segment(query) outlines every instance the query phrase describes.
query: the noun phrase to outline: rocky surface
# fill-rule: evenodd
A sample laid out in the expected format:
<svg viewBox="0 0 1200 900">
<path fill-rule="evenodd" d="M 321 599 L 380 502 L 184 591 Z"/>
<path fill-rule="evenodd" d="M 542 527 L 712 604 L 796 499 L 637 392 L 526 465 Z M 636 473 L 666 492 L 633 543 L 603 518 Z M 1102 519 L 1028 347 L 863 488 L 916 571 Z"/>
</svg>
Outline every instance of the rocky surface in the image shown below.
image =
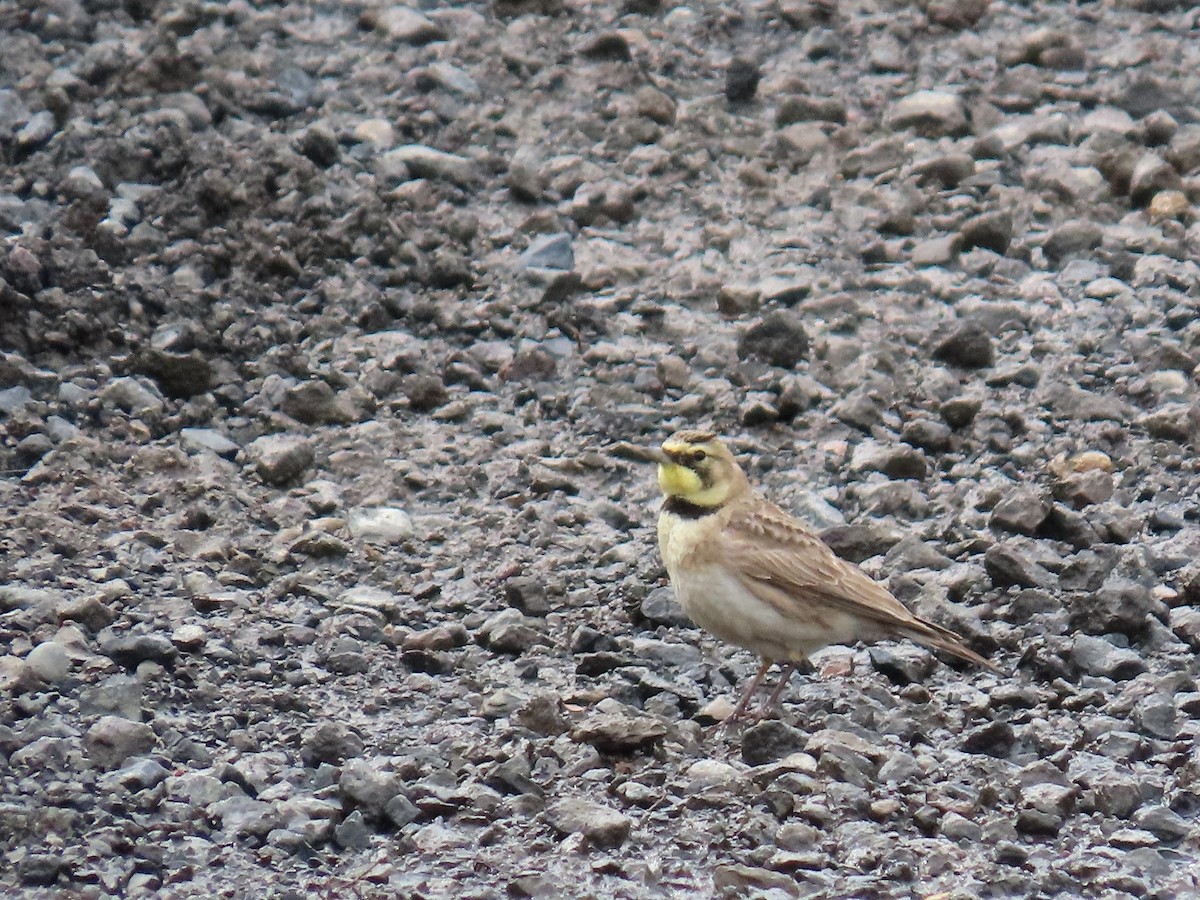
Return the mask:
<svg viewBox="0 0 1200 900">
<path fill-rule="evenodd" d="M 1200 538 L 1197 470 L 1200 340 L 1200 18 L 1188 4 L 1124 0 L 1108 3 L 590 3 L 526 0 L 446 4 L 0 1 L 0 540 L 0 889 L 7 896 L 283 896 L 1025 896 L 1182 897 L 1200 892 Z M 955 670 L 910 645 L 828 649 L 785 695 L 783 718 L 730 736 L 712 729 L 756 661 L 690 627 L 668 600 L 652 540 L 657 493 L 650 473 L 606 450 L 699 423 L 730 434 L 755 480 L 923 614 L 958 630 L 1007 674 Z"/>
</svg>

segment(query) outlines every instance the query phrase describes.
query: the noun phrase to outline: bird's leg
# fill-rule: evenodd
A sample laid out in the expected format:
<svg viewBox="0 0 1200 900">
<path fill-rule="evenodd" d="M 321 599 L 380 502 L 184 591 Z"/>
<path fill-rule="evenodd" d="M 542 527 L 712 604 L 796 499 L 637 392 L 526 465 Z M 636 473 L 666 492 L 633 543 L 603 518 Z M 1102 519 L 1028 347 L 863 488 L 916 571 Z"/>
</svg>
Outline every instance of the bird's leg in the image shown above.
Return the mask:
<svg viewBox="0 0 1200 900">
<path fill-rule="evenodd" d="M 756 674 L 748 684 L 731 714 L 720 724 L 724 727 L 745 718 L 751 700 L 773 662 L 768 659 L 763 659 Z"/>
<path fill-rule="evenodd" d="M 781 695 L 790 682 L 791 678 L 797 667 L 795 663 L 787 663 L 782 666 L 778 683 L 766 701 L 760 708 L 759 713 L 761 717 L 779 709 L 779 703 Z"/>
</svg>

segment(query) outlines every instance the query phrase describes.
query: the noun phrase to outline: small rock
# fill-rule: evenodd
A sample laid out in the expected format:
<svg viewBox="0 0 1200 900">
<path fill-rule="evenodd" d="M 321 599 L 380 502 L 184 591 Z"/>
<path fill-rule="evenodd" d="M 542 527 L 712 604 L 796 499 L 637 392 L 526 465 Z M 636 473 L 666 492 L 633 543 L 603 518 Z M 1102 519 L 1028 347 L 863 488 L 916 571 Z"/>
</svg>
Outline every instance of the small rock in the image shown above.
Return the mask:
<svg viewBox="0 0 1200 900">
<path fill-rule="evenodd" d="M 185 450 L 200 451 L 207 451 L 226 458 L 233 458 L 240 448 L 238 444 L 216 430 L 204 428 L 181 428 L 179 434 L 181 444 Z"/>
<path fill-rule="evenodd" d="M 108 770 L 115 769 L 124 764 L 130 757 L 145 754 L 155 747 L 157 740 L 155 733 L 148 725 L 117 716 L 102 716 L 87 732 L 84 739 L 84 747 L 93 763 L 100 768 Z"/>
<path fill-rule="evenodd" d="M 372 507 L 352 510 L 347 519 L 347 527 L 353 537 L 366 543 L 377 544 L 397 544 L 413 536 L 416 531 L 411 517 L 405 510 L 392 507 Z"/>
<path fill-rule="evenodd" d="M 752 60 L 736 56 L 730 63 L 726 71 L 725 92 L 726 99 L 731 103 L 740 103 L 749 101 L 755 96 L 761 76 L 761 70 L 757 63 Z"/>
<path fill-rule="evenodd" d="M 1130 177 L 1129 192 L 1131 201 L 1136 204 L 1143 205 L 1149 202 L 1157 193 L 1168 190 L 1177 191 L 1183 186 L 1180 175 L 1172 165 L 1155 153 L 1146 153 L 1137 162 Z"/>
<path fill-rule="evenodd" d="M 924 90 L 911 94 L 894 104 L 885 119 L 885 124 L 895 130 L 910 128 L 927 137 L 953 136 L 966 133 L 968 125 L 965 111 L 961 98 L 952 93 L 930 90 Z"/>
<path fill-rule="evenodd" d="M 364 26 L 381 32 L 390 38 L 409 44 L 419 46 L 448 39 L 445 30 L 412 8 L 402 5 L 394 5 L 385 9 L 366 12 L 362 14 L 361 21 Z"/>
<path fill-rule="evenodd" d="M 642 602 L 640 606 L 641 614 L 649 621 L 654 624 L 680 628 L 689 628 L 694 627 L 694 623 L 688 618 L 676 600 L 672 589 L 667 587 L 659 587 L 650 592 Z"/>
<path fill-rule="evenodd" d="M 449 180 L 461 186 L 469 186 L 476 181 L 476 168 L 473 162 L 467 158 L 422 145 L 401 145 L 379 157 L 382 165 L 389 168 L 401 163 L 414 177 L 435 180 Z"/>
<path fill-rule="evenodd" d="M 1100 225 L 1090 220 L 1073 220 L 1064 223 L 1052 231 L 1043 243 L 1042 249 L 1048 259 L 1055 264 L 1061 264 L 1071 258 L 1089 255 L 1090 251 L 1100 246 L 1103 240 L 1104 232 Z"/>
<path fill-rule="evenodd" d="M 661 742 L 668 733 L 667 725 L 658 719 L 612 700 L 605 700 L 581 723 L 572 730 L 571 737 L 576 742 L 590 744 L 602 753 L 625 754 L 648 748 Z"/>
<path fill-rule="evenodd" d="M 1052 503 L 1040 491 L 1028 488 L 1018 488 L 1010 493 L 995 506 L 989 520 L 990 527 L 1002 530 L 1030 536 L 1035 535 L 1051 511 Z"/>
<path fill-rule="evenodd" d="M 1181 840 L 1188 836 L 1192 828 L 1191 823 L 1168 807 L 1156 804 L 1144 807 L 1136 812 L 1133 817 L 1133 823 L 1139 827 L 1151 832 L 1162 840 L 1173 843 Z"/>
<path fill-rule="evenodd" d="M 790 370 L 806 357 L 809 347 L 809 340 L 798 315 L 789 311 L 778 310 L 770 313 L 749 327 L 738 339 L 738 354 L 741 359 L 755 358 L 774 366 Z"/>
<path fill-rule="evenodd" d="M 1157 410 L 1139 417 L 1137 424 L 1143 428 L 1152 436 L 1156 438 L 1181 442 L 1194 441 L 1200 434 L 1200 404 L 1189 405 L 1181 403 L 1167 403 Z"/>
<path fill-rule="evenodd" d="M 1068 816 L 1073 812 L 1077 796 L 1076 788 L 1043 782 L 1023 787 L 1018 798 L 1018 812 L 1016 827 L 1019 832 L 1030 834 L 1056 834 Z"/>
<path fill-rule="evenodd" d="M 742 735 L 741 746 L 742 759 L 749 765 L 758 766 L 773 762 L 787 756 L 791 753 L 804 750 L 808 739 L 805 733 L 778 720 L 767 720 L 745 730 Z"/>
<path fill-rule="evenodd" d="M 1155 598 L 1149 587 L 1130 580 L 1119 578 L 1110 578 L 1097 591 L 1072 598 L 1071 619 L 1073 626 L 1089 634 L 1119 633 L 1135 638 L 1144 634 L 1152 618 L 1166 618 L 1165 604 Z"/>
<path fill-rule="evenodd" d="M 934 358 L 958 367 L 971 369 L 991 366 L 995 358 L 995 352 L 991 335 L 983 326 L 975 322 L 967 321 L 954 325 L 948 333 L 935 341 L 932 351 Z"/>
<path fill-rule="evenodd" d="M 1107 501 L 1112 498 L 1114 491 L 1113 477 L 1109 472 L 1099 469 L 1093 469 L 1079 473 L 1071 474 L 1059 479 L 1054 485 L 1053 492 L 1056 498 L 1069 504 L 1076 509 L 1080 509 Z"/>
<path fill-rule="evenodd" d="M 721 864 L 712 869 L 712 881 L 714 893 L 722 897 L 769 897 L 781 894 L 788 897 L 798 897 L 800 892 L 796 881 L 789 875 L 767 869 L 737 864 Z"/>
<path fill-rule="evenodd" d="M 565 271 L 573 271 L 575 264 L 571 235 L 566 232 L 539 236 L 533 240 L 517 261 L 517 269 L 520 271 L 528 269 L 549 269 Z"/>
<path fill-rule="evenodd" d="M 282 486 L 292 481 L 313 464 L 315 457 L 311 444 L 304 438 L 286 434 L 274 434 L 261 437 L 248 444 L 243 451 L 247 460 L 252 463 L 263 481 L 273 486 Z"/>
<path fill-rule="evenodd" d="M 957 257 L 960 249 L 961 239 L 958 234 L 952 234 L 926 240 L 920 242 L 912 249 L 911 260 L 914 266 L 921 267 L 947 266 Z"/>
<path fill-rule="evenodd" d="M 979 247 L 1002 255 L 1007 252 L 1013 236 L 1013 216 L 1008 210 L 982 214 L 966 221 L 960 230 L 964 249 Z"/>
<path fill-rule="evenodd" d="M 580 834 L 592 845 L 604 848 L 618 848 L 629 835 L 632 823 L 630 819 L 618 811 L 604 805 L 580 799 L 571 798 L 558 801 L 546 810 L 546 820 L 554 830 L 564 835 Z"/>
<path fill-rule="evenodd" d="M 345 819 L 334 827 L 334 838 L 340 847 L 351 850 L 361 850 L 370 846 L 373 832 L 366 822 L 361 810 L 354 810 Z"/>
<path fill-rule="evenodd" d="M 130 669 L 136 668 L 139 664 L 149 661 L 165 666 L 173 665 L 178 656 L 178 650 L 167 636 L 158 634 L 131 634 L 114 632 L 111 628 L 105 628 L 98 636 L 99 651 L 118 664 Z"/>
<path fill-rule="evenodd" d="M 71 663 L 67 650 L 60 644 L 53 641 L 46 641 L 34 648 L 25 658 L 25 662 L 30 672 L 42 681 L 51 684 L 59 684 L 66 679 L 70 671 Z"/>
<path fill-rule="evenodd" d="M 946 423 L 953 428 L 962 428 L 971 423 L 982 408 L 982 397 L 960 396 L 945 400 L 939 407 L 939 412 Z"/>
<path fill-rule="evenodd" d="M 352 404 L 335 392 L 328 383 L 320 379 L 313 379 L 289 388 L 285 393 L 279 406 L 283 413 L 300 422 L 307 424 L 348 424 L 357 420 L 358 416 Z"/>
<path fill-rule="evenodd" d="M 134 377 L 119 377 L 111 380 L 100 392 L 101 400 L 111 406 L 139 417 L 154 417 L 162 414 L 165 408 L 165 404 L 160 394 L 142 379 Z"/>
<path fill-rule="evenodd" d="M 373 818 L 381 815 L 388 802 L 400 792 L 401 784 L 399 777 L 394 773 L 380 770 L 375 762 L 362 758 L 354 758 L 346 761 L 342 768 L 338 782 L 338 788 L 341 795 Z"/>
<path fill-rule="evenodd" d="M 1029 559 L 1013 547 L 1005 544 L 997 544 L 986 550 L 984 562 L 987 573 L 997 587 L 1004 587 L 1012 585 L 1029 588 L 1048 588 L 1054 585 L 1055 579 L 1052 573 L 1037 563 Z"/>
<path fill-rule="evenodd" d="M 301 744 L 301 758 L 307 766 L 314 768 L 321 763 L 340 765 L 344 760 L 361 755 L 365 746 L 362 738 L 349 728 L 339 723 L 326 721 L 319 724 L 306 734 Z"/>
<path fill-rule="evenodd" d="M 1134 651 L 1117 647 L 1102 638 L 1085 635 L 1077 635 L 1074 639 L 1069 661 L 1075 669 L 1084 674 L 1112 678 L 1116 680 L 1127 680 L 1135 677 L 1148 669 L 1147 663 Z"/>
<path fill-rule="evenodd" d="M 570 731 L 570 724 L 561 698 L 552 694 L 540 694 L 530 699 L 515 715 L 514 719 L 516 723 L 538 734 L 546 736 L 556 736 Z"/>
<path fill-rule="evenodd" d="M 876 645 L 869 648 L 869 655 L 874 668 L 897 685 L 919 684 L 927 680 L 936 668 L 936 661 L 931 653 L 921 648 L 901 645 L 891 646 Z"/>
</svg>

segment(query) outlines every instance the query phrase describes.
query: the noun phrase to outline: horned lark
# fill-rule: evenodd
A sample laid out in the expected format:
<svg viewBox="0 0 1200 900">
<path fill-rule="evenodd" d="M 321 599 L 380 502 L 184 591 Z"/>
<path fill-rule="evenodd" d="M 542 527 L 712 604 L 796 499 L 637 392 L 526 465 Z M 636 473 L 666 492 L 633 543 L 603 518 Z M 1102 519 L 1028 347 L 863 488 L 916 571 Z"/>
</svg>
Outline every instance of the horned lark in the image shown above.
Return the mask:
<svg viewBox="0 0 1200 900">
<path fill-rule="evenodd" d="M 964 646 L 956 633 L 916 616 L 858 567 L 837 557 L 807 526 L 755 492 L 728 448 L 713 433 L 681 430 L 663 443 L 660 450 L 643 451 L 643 456 L 658 463 L 658 480 L 665 496 L 658 523 L 659 547 L 674 590 L 683 610 L 697 624 L 721 639 L 757 653 L 762 661 L 757 673 L 744 691 L 728 721 L 745 717 L 751 698 L 774 661 L 783 667 L 780 682 L 762 709 L 773 708 L 795 667 L 813 652 L 827 645 L 905 637 L 995 671 L 990 662 Z"/>
</svg>

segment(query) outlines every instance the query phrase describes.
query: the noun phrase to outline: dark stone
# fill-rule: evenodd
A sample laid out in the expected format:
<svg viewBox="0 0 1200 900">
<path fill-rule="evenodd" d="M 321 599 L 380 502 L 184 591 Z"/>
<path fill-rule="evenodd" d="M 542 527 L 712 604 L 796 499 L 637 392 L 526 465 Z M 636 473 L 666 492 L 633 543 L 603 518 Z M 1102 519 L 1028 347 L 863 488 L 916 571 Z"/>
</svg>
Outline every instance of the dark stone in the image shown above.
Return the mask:
<svg viewBox="0 0 1200 900">
<path fill-rule="evenodd" d="M 1054 585 L 1054 576 L 1042 566 L 1030 560 L 1014 548 L 1004 544 L 997 544 L 988 549 L 985 555 L 984 563 L 987 573 L 997 587 L 1006 587 L 1012 585 L 1027 588 L 1048 588 Z"/>
<path fill-rule="evenodd" d="M 958 323 L 945 335 L 935 341 L 932 352 L 934 358 L 961 368 L 983 368 L 993 364 L 995 357 L 992 337 L 984 327 L 977 323 L 969 321 Z"/>
<path fill-rule="evenodd" d="M 417 374 L 407 376 L 402 383 L 402 391 L 408 399 L 411 407 L 415 412 L 429 412 L 445 404 L 449 397 L 449 393 L 441 378 L 433 375 L 425 375 Z"/>
<path fill-rule="evenodd" d="M 901 439 L 907 443 L 931 452 L 944 452 L 950 449 L 952 433 L 951 429 L 941 422 L 930 419 L 916 419 L 905 424 L 900 435 Z"/>
<path fill-rule="evenodd" d="M 991 527 L 1006 531 L 1032 536 L 1036 534 L 1050 512 L 1052 503 L 1035 489 L 1018 488 L 998 503 L 992 512 L 989 521 Z"/>
<path fill-rule="evenodd" d="M 886 552 L 900 540 L 901 535 L 879 523 L 867 522 L 835 526 L 821 532 L 821 538 L 841 558 L 857 563 Z"/>
<path fill-rule="evenodd" d="M 1112 578 L 1093 594 L 1076 595 L 1071 602 L 1071 622 L 1074 627 L 1089 634 L 1119 633 L 1136 638 L 1145 632 L 1152 618 L 1165 618 L 1166 610 L 1164 604 L 1155 598 L 1149 588 L 1139 583 L 1119 578 Z"/>
<path fill-rule="evenodd" d="M 650 622 L 657 625 L 666 625 L 672 627 L 690 628 L 695 626 L 684 612 L 676 600 L 672 589 L 665 587 L 660 587 L 650 592 L 640 605 L 641 614 Z"/>
<path fill-rule="evenodd" d="M 763 765 L 780 759 L 794 752 L 802 751 L 807 743 L 807 737 L 805 733 L 778 720 L 767 720 L 748 729 L 742 735 L 741 747 L 743 760 L 749 765 L 754 766 Z"/>
<path fill-rule="evenodd" d="M 1010 723 L 1002 721 L 992 721 L 968 730 L 963 738 L 962 748 L 965 752 L 983 754 L 1003 759 L 1007 758 L 1015 742 L 1015 732 Z"/>
<path fill-rule="evenodd" d="M 948 425 L 954 428 L 961 428 L 971 423 L 982 408 L 982 399 L 978 397 L 961 396 L 945 400 L 939 407 L 939 412 Z"/>
<path fill-rule="evenodd" d="M 755 96 L 761 76 L 760 66 L 754 61 L 740 57 L 735 57 L 730 63 L 726 72 L 725 95 L 729 103 L 739 103 L 749 101 Z"/>
<path fill-rule="evenodd" d="M 98 635 L 99 651 L 120 665 L 130 669 L 136 668 L 142 662 L 149 661 L 169 666 L 174 663 L 178 655 L 178 650 L 167 636 L 151 634 L 118 634 L 107 628 Z"/>
<path fill-rule="evenodd" d="M 920 648 L 907 646 L 901 647 L 873 646 L 868 650 L 873 667 L 895 684 L 903 686 L 911 684 L 924 682 L 932 673 L 936 667 L 936 662 L 930 653 Z"/>
<path fill-rule="evenodd" d="M 798 314 L 786 311 L 778 310 L 770 313 L 749 327 L 740 337 L 738 343 L 738 354 L 741 359 L 758 359 L 771 365 L 791 370 L 807 356 L 810 342 Z"/>
<path fill-rule="evenodd" d="M 982 214 L 966 221 L 960 231 L 964 249 L 981 248 L 1003 255 L 1007 252 L 1013 236 L 1013 221 L 1011 213 L 1006 211 L 999 211 Z"/>
</svg>

